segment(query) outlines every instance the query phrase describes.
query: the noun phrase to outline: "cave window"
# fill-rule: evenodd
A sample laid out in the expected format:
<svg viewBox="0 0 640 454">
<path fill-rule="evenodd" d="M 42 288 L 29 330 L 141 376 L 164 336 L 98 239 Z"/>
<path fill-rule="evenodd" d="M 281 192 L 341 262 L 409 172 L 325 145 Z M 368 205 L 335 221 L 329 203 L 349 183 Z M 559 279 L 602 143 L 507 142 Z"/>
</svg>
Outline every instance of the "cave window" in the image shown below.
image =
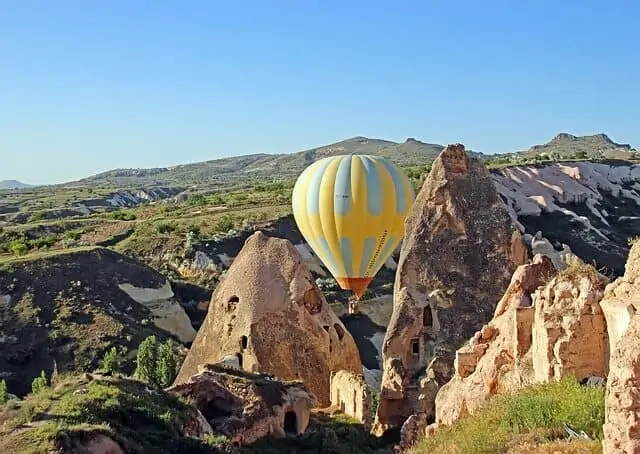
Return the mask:
<svg viewBox="0 0 640 454">
<path fill-rule="evenodd" d="M 330 327 L 328 325 L 324 325 L 323 328 L 326 332 L 329 332 Z"/>
<path fill-rule="evenodd" d="M 237 353 L 236 356 L 238 360 L 239 368 L 242 369 L 243 369 L 243 355 L 241 353 Z"/>
<path fill-rule="evenodd" d="M 236 306 L 239 302 L 239 298 L 238 297 L 234 295 L 235 296 L 230 297 L 227 303 L 226 307 L 226 311 L 229 312 L 234 310 Z"/>
<path fill-rule="evenodd" d="M 295 411 L 286 411 L 284 419 L 284 430 L 286 434 L 291 435 L 297 435 L 298 432 L 297 427 L 297 416 Z"/>
<path fill-rule="evenodd" d="M 242 350 L 246 349 L 248 344 L 248 340 L 247 336 L 241 336 L 241 346 Z"/>
<path fill-rule="evenodd" d="M 424 308 L 423 313 L 423 326 L 426 327 L 432 327 L 433 325 L 433 316 L 431 306 L 428 305 Z"/>
<path fill-rule="evenodd" d="M 353 414 L 356 415 L 357 413 L 357 393 L 355 389 L 353 392 Z"/>
<path fill-rule="evenodd" d="M 414 355 L 419 355 L 419 341 L 418 339 L 414 339 L 411 341 L 412 353 Z"/>
<path fill-rule="evenodd" d="M 343 329 L 338 323 L 334 324 L 334 329 L 335 329 L 339 340 L 342 341 L 343 337 L 344 337 L 345 333 Z"/>
</svg>

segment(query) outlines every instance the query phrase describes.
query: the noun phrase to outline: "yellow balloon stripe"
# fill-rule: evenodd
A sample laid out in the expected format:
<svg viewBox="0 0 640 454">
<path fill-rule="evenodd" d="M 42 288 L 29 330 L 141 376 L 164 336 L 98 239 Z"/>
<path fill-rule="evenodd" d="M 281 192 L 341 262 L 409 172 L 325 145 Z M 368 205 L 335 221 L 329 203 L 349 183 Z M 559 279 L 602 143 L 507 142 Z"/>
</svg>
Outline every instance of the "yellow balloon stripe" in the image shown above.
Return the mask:
<svg viewBox="0 0 640 454">
<path fill-rule="evenodd" d="M 409 179 L 396 167 L 379 157 L 353 155 L 324 158 L 310 165 L 299 177 L 294 188 L 292 200 L 294 216 L 303 237 L 335 278 L 352 278 L 371 277 L 376 274 L 402 239 L 404 232 L 404 220 L 413 202 L 415 195 Z M 398 213 L 398 208 L 402 208 L 402 212 Z"/>
</svg>

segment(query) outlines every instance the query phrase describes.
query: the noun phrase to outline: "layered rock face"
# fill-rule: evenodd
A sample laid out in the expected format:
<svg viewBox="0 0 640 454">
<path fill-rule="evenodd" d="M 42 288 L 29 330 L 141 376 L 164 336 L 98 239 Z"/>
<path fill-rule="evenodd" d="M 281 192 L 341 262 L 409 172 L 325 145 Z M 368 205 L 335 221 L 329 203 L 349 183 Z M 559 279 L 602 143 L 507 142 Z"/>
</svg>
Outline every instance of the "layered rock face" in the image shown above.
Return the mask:
<svg viewBox="0 0 640 454">
<path fill-rule="evenodd" d="M 532 295 L 554 272 L 552 262 L 545 256 L 536 255 L 533 264 L 521 265 L 513 275 L 510 285 L 498 305 L 495 318 L 472 337 L 468 345 L 457 351 L 454 377 L 439 390 L 435 401 L 436 411 L 436 421 L 440 424 L 449 425 L 465 414 L 472 412 L 495 394 L 533 382 L 534 378 L 531 353 L 534 312 Z"/>
<path fill-rule="evenodd" d="M 606 314 L 610 348 L 609 372 L 605 405 L 606 409 L 606 418 L 604 426 L 603 454 L 631 454 L 640 453 L 640 353 L 637 342 L 640 337 L 640 315 L 636 313 L 640 300 L 640 242 L 636 242 L 631 249 L 623 276 L 607 286 L 601 306 Z"/>
<path fill-rule="evenodd" d="M 379 434 L 389 428 L 399 426 L 413 413 L 433 412 L 433 401 L 428 399 L 418 400 L 421 376 L 427 371 L 431 388 L 440 386 L 449 380 L 455 351 L 469 337 L 491 319 L 496 304 L 507 287 L 514 270 L 526 260 L 526 250 L 519 232 L 513 223 L 486 167 L 479 160 L 469 157 L 461 144 L 448 146 L 436 159 L 428 176 L 405 223 L 405 236 L 399 260 L 394 290 L 394 310 L 383 344 L 383 379 L 375 430 Z"/>
<path fill-rule="evenodd" d="M 167 391 L 193 402 L 214 433 L 230 437 L 232 442 L 242 445 L 251 443 L 268 435 L 283 436 L 287 434 L 298 435 L 305 431 L 309 422 L 310 410 L 318 403 L 315 397 L 301 381 L 285 383 L 259 375 L 236 370 L 219 365 L 204 365 L 199 368 L 199 372 L 184 383 L 171 387 Z M 201 427 L 202 423 L 188 425 Z"/>
<path fill-rule="evenodd" d="M 520 226 L 522 231 L 535 232 L 539 230 L 553 243 L 568 244 L 574 253 L 589 263 L 596 262 L 598 269 L 605 267 L 608 274 L 622 275 L 628 251 L 627 238 L 640 230 L 640 165 L 616 161 L 610 162 L 561 162 L 542 165 L 522 165 L 493 170 L 492 177 L 499 192 L 505 201 L 512 217 Z"/>
<path fill-rule="evenodd" d="M 268 373 L 285 380 L 299 379 L 304 381 L 323 406 L 330 406 L 330 374 L 342 370 L 362 375 L 362 366 L 355 342 L 342 323 L 329 307 L 297 251 L 289 241 L 275 238 L 269 238 L 259 231 L 249 238 L 214 293 L 206 318 L 198 333 L 177 377 L 175 384 L 183 383 L 197 373 L 198 365 L 216 363 L 232 359 L 244 370 Z"/>
<path fill-rule="evenodd" d="M 640 453 L 640 352 L 638 348 L 638 340 L 640 336 L 640 315 L 635 314 L 632 319 L 629 326 L 620 339 L 611 358 L 605 403 L 606 409 L 606 418 L 604 426 L 603 454 L 635 454 Z"/>
<path fill-rule="evenodd" d="M 366 429 L 370 429 L 372 422 L 371 408 L 372 402 L 372 396 L 371 391 L 362 375 L 357 375 L 344 371 L 340 371 L 332 375 L 331 380 L 331 401 L 332 407 L 337 408 L 344 413 L 356 419 L 362 423 Z"/>
<path fill-rule="evenodd" d="M 458 350 L 455 365 L 455 374 L 451 381 L 441 388 L 436 398 L 436 423 L 449 426 L 461 417 L 482 405 L 493 395 L 515 391 L 525 385 L 556 380 L 570 374 L 582 381 L 590 377 L 606 378 L 608 349 L 605 318 L 599 305 L 607 280 L 592 267 L 585 265 L 569 269 L 550 279 L 555 271 L 551 261 L 546 256 L 536 255 L 532 264 L 520 266 L 515 272 L 508 290 L 498 305 L 495 318 L 472 337 L 469 345 Z"/>
<path fill-rule="evenodd" d="M 600 304 L 608 280 L 587 264 L 568 269 L 552 280 L 534 295 L 535 305 L 535 315 L 533 327 L 533 354 L 535 377 L 537 382 L 559 379 L 570 372 L 580 380 L 590 376 L 606 377 L 608 350 L 606 323 Z"/>
<path fill-rule="evenodd" d="M 601 302 L 601 306 L 606 316 L 609 341 L 611 354 L 613 354 L 617 344 L 623 335 L 630 323 L 633 316 L 640 307 L 640 242 L 636 241 L 630 251 L 626 265 L 624 275 L 608 285 L 605 290 L 605 294 Z"/>
</svg>

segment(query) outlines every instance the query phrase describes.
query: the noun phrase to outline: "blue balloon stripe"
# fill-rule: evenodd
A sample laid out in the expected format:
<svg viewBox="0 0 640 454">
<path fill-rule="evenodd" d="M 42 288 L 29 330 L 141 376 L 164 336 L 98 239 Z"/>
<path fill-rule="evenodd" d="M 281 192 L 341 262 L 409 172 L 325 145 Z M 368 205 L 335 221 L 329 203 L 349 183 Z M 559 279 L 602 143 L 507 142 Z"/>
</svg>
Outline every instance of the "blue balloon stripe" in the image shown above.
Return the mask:
<svg viewBox="0 0 640 454">
<path fill-rule="evenodd" d="M 381 214 L 383 201 L 381 190 L 381 180 L 374 162 L 369 156 L 359 156 L 365 168 L 367 193 L 367 207 L 370 215 L 377 216 Z"/>
<path fill-rule="evenodd" d="M 334 188 L 334 207 L 336 215 L 344 216 L 348 214 L 351 208 L 352 204 L 351 173 L 351 156 L 343 156 L 337 170 Z"/>
<path fill-rule="evenodd" d="M 326 170 L 333 160 L 333 158 L 326 158 L 315 163 L 318 167 L 314 170 L 314 174 L 309 184 L 307 192 L 307 208 L 309 215 L 315 215 L 319 214 L 320 208 L 320 195 L 321 183 Z"/>
<path fill-rule="evenodd" d="M 393 181 L 395 191 L 396 207 L 396 211 L 398 215 L 404 213 L 408 205 L 408 201 L 406 199 L 406 193 L 404 184 L 404 180 L 397 169 L 386 160 L 384 159 L 379 159 L 379 161 L 386 169 L 389 173 Z"/>
</svg>

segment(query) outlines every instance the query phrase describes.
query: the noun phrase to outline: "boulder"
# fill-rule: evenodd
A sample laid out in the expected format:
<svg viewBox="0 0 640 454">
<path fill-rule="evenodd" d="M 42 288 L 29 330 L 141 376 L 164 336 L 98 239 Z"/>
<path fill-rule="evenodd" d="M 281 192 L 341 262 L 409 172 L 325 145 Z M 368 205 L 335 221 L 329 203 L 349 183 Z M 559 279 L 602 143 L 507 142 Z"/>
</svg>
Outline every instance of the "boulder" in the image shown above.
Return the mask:
<svg viewBox="0 0 640 454">
<path fill-rule="evenodd" d="M 287 435 L 297 436 L 305 431 L 309 423 L 310 410 L 317 405 L 317 399 L 301 381 L 283 382 L 264 375 L 251 373 L 219 365 L 201 365 L 198 372 L 186 381 L 168 388 L 167 391 L 193 403 L 199 411 L 196 418 L 202 415 L 215 434 L 228 436 L 234 444 L 241 445 L 249 444 L 269 435 L 280 437 Z M 188 422 L 186 427 L 198 427 L 197 432 L 202 432 L 202 427 L 207 427 L 201 422 Z"/>
<path fill-rule="evenodd" d="M 440 381 L 435 384 L 440 386 L 450 379 L 455 350 L 467 339 L 491 319 L 497 302 L 505 291 L 515 269 L 526 261 L 526 250 L 519 231 L 513 223 L 485 165 L 466 153 L 463 144 L 448 145 L 436 159 L 405 222 L 405 233 L 395 281 L 393 314 L 386 333 L 383 348 L 384 368 L 380 403 L 377 414 L 375 432 L 382 433 L 387 429 L 401 426 L 406 418 L 430 403 L 418 401 L 420 377 L 429 365 L 438 369 Z"/>
<path fill-rule="evenodd" d="M 184 383 L 196 374 L 199 365 L 218 363 L 235 355 L 239 367 L 247 371 L 268 373 L 284 380 L 302 379 L 323 406 L 330 406 L 330 374 L 342 370 L 362 375 L 362 368 L 357 347 L 351 335 L 329 306 L 294 246 L 287 240 L 267 237 L 259 230 L 246 240 L 245 245 L 214 292 L 206 318 L 197 335 L 176 379 L 175 384 Z"/>
</svg>

